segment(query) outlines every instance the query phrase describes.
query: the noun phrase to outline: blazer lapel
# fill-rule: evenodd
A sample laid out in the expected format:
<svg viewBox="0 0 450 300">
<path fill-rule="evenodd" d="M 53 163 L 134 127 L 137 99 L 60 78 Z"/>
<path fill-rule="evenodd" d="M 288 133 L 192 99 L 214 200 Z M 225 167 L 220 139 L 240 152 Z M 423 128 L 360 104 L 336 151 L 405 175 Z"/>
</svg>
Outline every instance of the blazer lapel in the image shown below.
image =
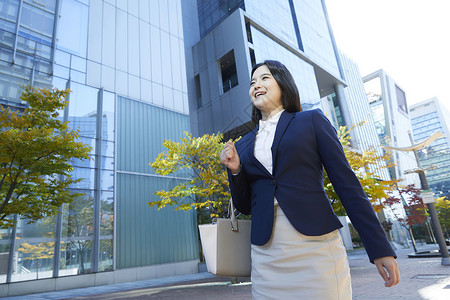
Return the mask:
<svg viewBox="0 0 450 300">
<path fill-rule="evenodd" d="M 278 148 L 278 146 L 285 131 L 290 122 L 294 116 L 294 113 L 289 113 L 285 111 L 284 111 L 280 117 L 277 126 L 275 133 L 274 140 L 271 148 L 272 154 L 272 173 L 275 174 L 275 165 L 276 161 L 275 160 Z"/>
<path fill-rule="evenodd" d="M 257 125 L 257 127 L 252 131 L 248 134 L 250 135 L 248 145 L 248 149 L 246 149 L 246 153 L 249 160 L 261 171 L 270 175 L 271 175 L 267 170 L 259 161 L 255 156 L 254 153 L 255 145 L 256 135 L 259 129 L 259 125 Z"/>
</svg>

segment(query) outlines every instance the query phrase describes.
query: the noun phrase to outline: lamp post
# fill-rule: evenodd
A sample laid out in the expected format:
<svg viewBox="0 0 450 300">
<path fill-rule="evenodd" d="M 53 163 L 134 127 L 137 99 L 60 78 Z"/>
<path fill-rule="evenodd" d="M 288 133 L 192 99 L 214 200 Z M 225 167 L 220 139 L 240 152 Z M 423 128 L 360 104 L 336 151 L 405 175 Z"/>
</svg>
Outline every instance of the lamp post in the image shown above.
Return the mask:
<svg viewBox="0 0 450 300">
<path fill-rule="evenodd" d="M 428 183 L 425 174 L 425 170 L 421 166 L 419 158 L 417 151 L 426 147 L 432 144 L 436 140 L 445 136 L 440 132 L 435 133 L 428 138 L 424 141 L 420 143 L 414 145 L 414 144 L 411 132 L 408 132 L 411 142 L 413 145 L 408 147 L 399 148 L 395 147 L 382 147 L 388 150 L 404 151 L 406 152 L 411 151 L 414 153 L 415 157 L 418 167 L 413 170 L 407 172 L 409 173 L 413 172 L 418 173 L 420 179 L 422 190 L 428 191 L 429 189 Z M 432 226 L 437 242 L 438 242 L 442 259 L 441 264 L 444 265 L 450 265 L 450 259 L 447 247 L 445 243 L 442 231 L 439 222 L 433 200 L 435 198 L 432 198 L 432 202 L 426 203 L 430 215 Z"/>
</svg>

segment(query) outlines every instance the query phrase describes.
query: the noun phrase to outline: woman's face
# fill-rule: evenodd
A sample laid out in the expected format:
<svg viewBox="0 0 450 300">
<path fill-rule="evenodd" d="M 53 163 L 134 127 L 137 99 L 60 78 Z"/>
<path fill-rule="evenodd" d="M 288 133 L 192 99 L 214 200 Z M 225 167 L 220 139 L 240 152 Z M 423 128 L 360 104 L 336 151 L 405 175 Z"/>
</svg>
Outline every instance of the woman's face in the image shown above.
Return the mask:
<svg viewBox="0 0 450 300">
<path fill-rule="evenodd" d="M 254 105 L 263 112 L 269 113 L 276 108 L 282 105 L 282 92 L 279 85 L 272 75 L 269 69 L 265 64 L 256 69 L 252 76 L 249 94 L 251 100 Z"/>
</svg>

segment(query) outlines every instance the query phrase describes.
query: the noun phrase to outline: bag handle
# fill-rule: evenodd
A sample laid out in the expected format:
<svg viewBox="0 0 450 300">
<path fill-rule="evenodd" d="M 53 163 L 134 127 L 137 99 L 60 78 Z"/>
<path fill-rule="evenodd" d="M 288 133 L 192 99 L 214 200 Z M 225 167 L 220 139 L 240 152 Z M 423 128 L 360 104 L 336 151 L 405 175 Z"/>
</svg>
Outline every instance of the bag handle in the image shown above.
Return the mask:
<svg viewBox="0 0 450 300">
<path fill-rule="evenodd" d="M 230 196 L 229 209 L 229 215 L 231 211 L 231 215 L 230 220 L 231 230 L 234 232 L 239 232 L 238 220 L 237 219 L 235 214 L 235 210 L 232 199 Z"/>
</svg>

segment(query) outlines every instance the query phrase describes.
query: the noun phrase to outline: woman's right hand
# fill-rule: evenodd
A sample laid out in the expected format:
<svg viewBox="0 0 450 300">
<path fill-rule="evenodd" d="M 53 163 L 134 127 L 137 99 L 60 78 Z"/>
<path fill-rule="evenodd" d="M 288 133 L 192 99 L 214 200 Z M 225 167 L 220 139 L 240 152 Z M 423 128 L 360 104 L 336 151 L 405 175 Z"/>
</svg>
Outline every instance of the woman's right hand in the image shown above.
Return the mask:
<svg viewBox="0 0 450 300">
<path fill-rule="evenodd" d="M 233 173 L 231 174 L 236 174 L 240 172 L 241 168 L 240 159 L 236 149 L 233 142 L 230 139 L 225 145 L 223 149 L 220 154 L 220 158 L 223 165 L 224 165 Z"/>
</svg>

